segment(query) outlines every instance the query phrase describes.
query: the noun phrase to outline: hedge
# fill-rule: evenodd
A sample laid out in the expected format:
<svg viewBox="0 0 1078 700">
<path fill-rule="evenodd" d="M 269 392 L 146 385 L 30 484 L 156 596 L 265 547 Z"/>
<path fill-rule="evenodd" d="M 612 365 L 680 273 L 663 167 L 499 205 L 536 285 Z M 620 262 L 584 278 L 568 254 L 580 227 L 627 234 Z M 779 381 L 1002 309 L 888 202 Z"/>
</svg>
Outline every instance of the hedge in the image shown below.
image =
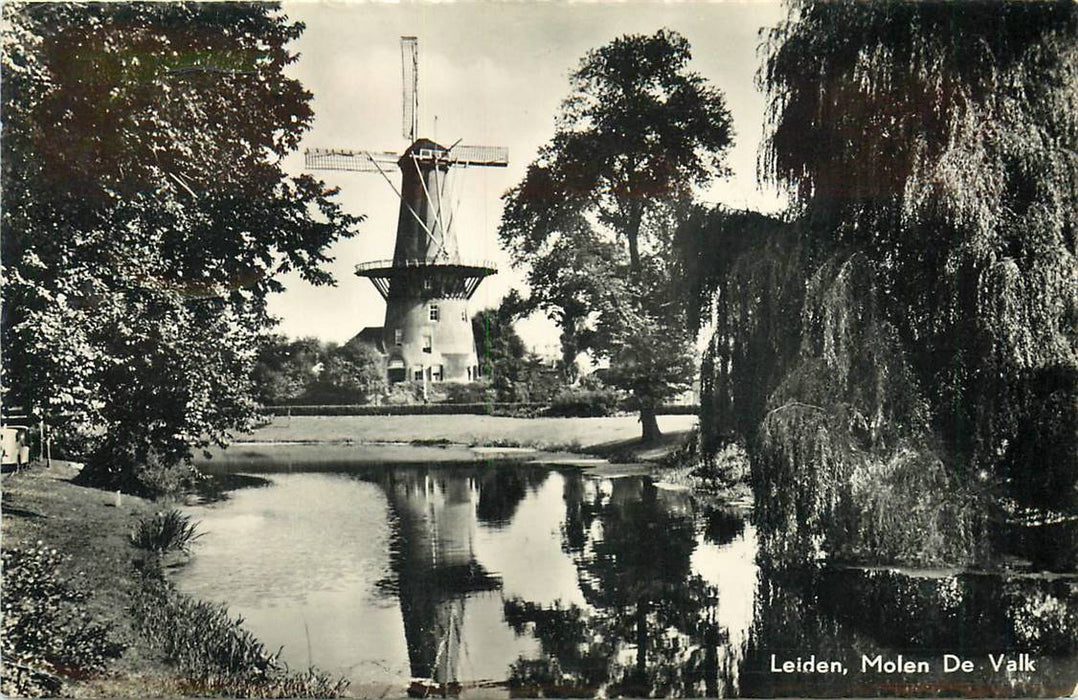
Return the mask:
<svg viewBox="0 0 1078 700">
<path fill-rule="evenodd" d="M 455 404 L 443 403 L 380 405 L 360 404 L 330 405 L 284 405 L 264 406 L 263 409 L 267 414 L 277 416 L 370 416 L 415 415 L 536 415 L 549 408 L 549 404 L 527 403 L 496 403 L 473 403 Z M 693 405 L 672 405 L 663 407 L 657 412 L 661 415 L 696 415 L 700 407 Z"/>
</svg>

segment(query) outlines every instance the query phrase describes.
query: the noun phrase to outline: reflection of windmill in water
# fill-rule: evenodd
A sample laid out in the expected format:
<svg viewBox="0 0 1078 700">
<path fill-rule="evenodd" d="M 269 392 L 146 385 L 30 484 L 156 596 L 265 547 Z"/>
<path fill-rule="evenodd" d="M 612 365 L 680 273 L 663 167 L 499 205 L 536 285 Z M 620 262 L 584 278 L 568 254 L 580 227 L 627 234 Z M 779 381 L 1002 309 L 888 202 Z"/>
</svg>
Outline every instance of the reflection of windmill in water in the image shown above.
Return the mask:
<svg viewBox="0 0 1078 700">
<path fill-rule="evenodd" d="M 306 151 L 307 168 L 380 173 L 400 200 L 394 259 L 357 264 L 356 275 L 369 278 L 387 303 L 384 326 L 380 329 L 365 329 L 362 334 L 375 341 L 387 358 L 387 381 L 464 382 L 479 378 L 479 366 L 467 305 L 483 278 L 497 271 L 490 261 L 471 261 L 461 256 L 453 224 L 459 198 L 454 171 L 466 167 L 506 167 L 508 150 L 500 147 L 460 145 L 459 140 L 448 147 L 417 136 L 418 114 L 417 73 L 417 46 L 415 37 L 402 37 L 404 137 L 411 143 L 403 153 L 315 149 Z M 402 171 L 401 185 L 398 190 L 391 175 L 394 166 Z"/>
<path fill-rule="evenodd" d="M 413 683 L 409 694 L 450 694 L 460 691 L 462 659 L 467 656 L 467 645 L 461 634 L 467 599 L 470 594 L 501 589 L 501 580 L 487 572 L 476 560 L 473 545 L 476 523 L 477 485 L 473 479 L 458 476 L 442 479 L 434 477 L 426 469 L 398 469 L 387 474 L 384 486 L 392 510 L 398 521 L 392 561 L 403 620 Z"/>
</svg>

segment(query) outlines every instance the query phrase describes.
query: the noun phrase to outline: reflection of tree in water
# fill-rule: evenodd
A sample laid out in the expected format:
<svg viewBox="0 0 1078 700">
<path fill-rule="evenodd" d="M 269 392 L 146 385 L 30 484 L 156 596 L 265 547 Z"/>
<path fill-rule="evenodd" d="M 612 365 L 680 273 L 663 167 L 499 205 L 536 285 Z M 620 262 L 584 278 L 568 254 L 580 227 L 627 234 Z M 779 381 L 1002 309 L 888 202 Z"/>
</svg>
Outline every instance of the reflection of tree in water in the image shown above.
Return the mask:
<svg viewBox="0 0 1078 700">
<path fill-rule="evenodd" d="M 701 521 L 701 527 L 705 540 L 719 546 L 728 544 L 744 534 L 745 526 L 745 511 L 722 505 L 706 505 L 703 510 Z"/>
<path fill-rule="evenodd" d="M 978 696 L 1059 696 L 1071 693 L 1078 674 L 1078 608 L 1073 581 L 970 575 L 933 577 L 913 576 L 894 571 L 834 570 L 825 571 L 809 569 L 778 571 L 763 569 L 757 589 L 754 621 L 741 673 L 741 694 L 755 696 L 799 696 L 939 694 Z M 771 653 L 786 658 L 815 654 L 818 659 L 844 660 L 850 667 L 850 677 L 818 674 L 774 674 L 769 672 Z M 928 660 L 932 674 L 860 674 L 861 654 L 894 659 L 899 653 L 909 660 Z M 996 673 L 988 663 L 988 654 L 1009 653 L 1013 659 L 1023 651 L 1038 658 L 1036 672 Z M 941 656 L 949 652 L 975 661 L 979 668 L 971 674 L 943 674 Z"/>
<path fill-rule="evenodd" d="M 541 605 L 516 599 L 505 601 L 504 618 L 516 633 L 532 635 L 541 645 L 540 659 L 518 659 L 509 670 L 510 685 L 517 693 L 554 695 L 791 696 L 926 694 L 943 691 L 953 695 L 1066 695 L 1078 674 L 1078 601 L 1073 580 L 974 576 L 915 577 L 892 571 L 830 570 L 808 567 L 778 571 L 764 568 L 757 573 L 753 619 L 746 644 L 734 650 L 715 618 L 719 592 L 691 570 L 697 536 L 721 546 L 743 534 L 738 511 L 707 507 L 696 510 L 686 495 L 659 490 L 642 479 L 592 480 L 566 473 L 563 493 L 566 509 L 561 545 L 574 561 L 586 606 Z M 452 473 L 434 469 L 398 469 L 382 478 L 396 522 L 392 561 L 413 674 L 442 683 L 457 680 L 461 622 L 469 599 L 481 591 L 501 589 L 501 581 L 477 564 L 471 542 L 479 521 L 495 527 L 510 521 L 529 490 L 541 484 L 546 473 L 457 468 Z M 930 658 L 935 670 L 944 651 L 978 659 L 978 672 L 964 676 L 875 676 L 859 674 L 860 654 Z M 843 660 L 852 668 L 849 677 L 769 673 L 771 654 Z M 995 674 L 987 663 L 987 653 L 1028 652 L 1038 657 L 1037 673 Z"/>
<path fill-rule="evenodd" d="M 576 606 L 544 607 L 514 599 L 505 603 L 506 618 L 519 634 L 529 629 L 541 643 L 543 654 L 539 660 L 520 659 L 511 670 L 511 687 L 531 693 L 541 688 L 546 695 L 592 694 L 603 686 L 607 695 L 718 695 L 718 646 L 724 641 L 713 616 L 718 591 L 691 572 L 690 558 L 695 546 L 696 529 L 691 503 L 685 495 L 662 492 L 643 479 L 617 479 L 605 483 L 567 477 L 565 489 L 567 516 L 563 532 L 563 546 L 576 562 L 582 594 L 593 611 L 587 612 Z"/>
<path fill-rule="evenodd" d="M 507 525 L 512 519 L 519 505 L 524 499 L 528 492 L 534 492 L 541 487 L 549 475 L 548 471 L 540 469 L 532 469 L 515 465 L 508 468 L 495 468 L 482 471 L 477 477 L 479 496 L 475 513 L 481 523 L 497 527 Z"/>
</svg>

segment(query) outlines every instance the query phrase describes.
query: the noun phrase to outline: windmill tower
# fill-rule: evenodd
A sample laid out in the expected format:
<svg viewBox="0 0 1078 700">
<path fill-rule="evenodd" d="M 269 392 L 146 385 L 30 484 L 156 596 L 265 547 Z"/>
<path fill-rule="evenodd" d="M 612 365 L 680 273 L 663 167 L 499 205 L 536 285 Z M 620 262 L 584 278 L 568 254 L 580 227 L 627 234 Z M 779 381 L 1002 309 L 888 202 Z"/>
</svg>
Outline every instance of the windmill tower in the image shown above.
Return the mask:
<svg viewBox="0 0 1078 700">
<path fill-rule="evenodd" d="M 454 171 L 468 167 L 506 167 L 508 149 L 501 147 L 462 145 L 458 141 L 448 147 L 417 136 L 418 114 L 418 66 L 416 37 L 402 37 L 403 85 L 403 134 L 410 144 L 401 155 L 391 152 L 310 149 L 306 153 L 306 167 L 312 169 L 380 173 L 400 200 L 394 258 L 357 264 L 356 275 L 368 278 L 386 301 L 386 312 L 382 335 L 389 381 L 466 382 L 479 378 L 479 366 L 467 304 L 484 278 L 497 272 L 494 263 L 461 257 L 453 222 L 460 195 L 456 193 Z M 402 171 L 399 190 L 391 174 L 393 165 Z"/>
</svg>

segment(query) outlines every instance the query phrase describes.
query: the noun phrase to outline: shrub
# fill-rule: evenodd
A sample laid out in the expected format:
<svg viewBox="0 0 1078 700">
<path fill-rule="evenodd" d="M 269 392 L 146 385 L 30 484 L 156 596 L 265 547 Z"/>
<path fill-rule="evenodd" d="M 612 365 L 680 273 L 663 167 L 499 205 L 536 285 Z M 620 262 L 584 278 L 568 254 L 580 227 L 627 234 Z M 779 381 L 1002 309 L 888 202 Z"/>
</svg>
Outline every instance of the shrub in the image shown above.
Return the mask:
<svg viewBox="0 0 1078 700">
<path fill-rule="evenodd" d="M 193 465 L 182 462 L 169 464 L 152 449 L 147 456 L 145 466 L 136 473 L 136 492 L 154 500 L 163 497 L 174 497 L 196 488 L 204 477 Z"/>
<path fill-rule="evenodd" d="M 418 403 L 423 401 L 423 387 L 422 382 L 398 382 L 390 385 L 385 391 L 382 402 L 388 405 L 397 405 Z"/>
<path fill-rule="evenodd" d="M 7 548 L 2 552 L 3 584 L 0 594 L 3 610 L 1 651 L 3 658 L 2 692 L 6 696 L 57 695 L 62 682 L 60 676 L 80 676 L 102 671 L 109 659 L 119 657 L 125 647 L 111 639 L 111 627 L 94 619 L 80 604 L 89 596 L 84 588 L 63 578 L 58 571 L 62 558 L 57 551 L 39 545 L 31 548 Z"/>
<path fill-rule="evenodd" d="M 131 544 L 138 548 L 161 554 L 172 551 L 188 552 L 192 542 L 203 535 L 196 532 L 198 523 L 192 523 L 191 518 L 175 509 L 165 512 L 159 512 L 149 518 L 142 518 L 135 525 L 129 537 Z"/>
<path fill-rule="evenodd" d="M 186 682 L 189 693 L 242 697 L 340 697 L 350 683 L 344 678 L 335 679 L 313 668 L 301 673 L 291 673 L 279 659 L 280 651 L 271 654 L 258 639 L 242 626 L 242 618 L 231 618 L 226 606 L 197 600 L 178 592 L 171 583 L 162 577 L 159 569 L 152 566 L 141 573 L 140 583 L 133 598 L 132 613 L 138 630 L 153 648 L 160 651 L 187 676 Z"/>
<path fill-rule="evenodd" d="M 563 391 L 556 396 L 544 415 L 558 417 L 590 417 L 609 416 L 616 412 L 618 406 L 619 396 L 617 391 L 609 388 L 597 388 L 593 389 L 570 389 Z"/>
<path fill-rule="evenodd" d="M 455 383 L 445 384 L 443 388 L 445 393 L 445 403 L 456 404 L 476 404 L 493 401 L 494 393 L 489 384 L 484 382 L 473 382 L 469 383 Z"/>
<path fill-rule="evenodd" d="M 749 458 L 744 448 L 736 443 L 730 443 L 719 449 L 714 455 L 702 457 L 698 467 L 693 471 L 693 475 L 703 478 L 715 480 L 719 486 L 725 486 L 747 482 L 750 474 Z M 698 441 L 694 440 L 693 444 L 694 448 Z"/>
</svg>

